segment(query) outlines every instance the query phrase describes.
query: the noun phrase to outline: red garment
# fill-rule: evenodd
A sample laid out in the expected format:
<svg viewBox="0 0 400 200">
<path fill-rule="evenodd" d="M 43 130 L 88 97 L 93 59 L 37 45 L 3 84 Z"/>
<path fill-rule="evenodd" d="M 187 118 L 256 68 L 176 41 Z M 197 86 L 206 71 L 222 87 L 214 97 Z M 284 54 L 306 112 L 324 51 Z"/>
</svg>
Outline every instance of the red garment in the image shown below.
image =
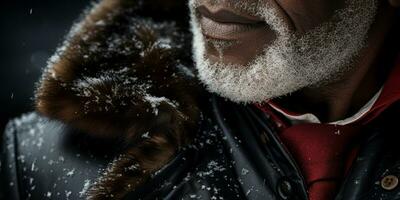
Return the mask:
<svg viewBox="0 0 400 200">
<path fill-rule="evenodd" d="M 349 170 L 350 166 L 356 155 L 358 147 L 358 142 L 362 127 L 372 121 L 391 105 L 400 99 L 400 56 L 398 61 L 386 82 L 380 96 L 369 111 L 356 121 L 346 125 L 318 124 L 315 123 L 301 124 L 291 126 L 284 121 L 267 103 L 261 104 L 257 104 L 256 106 L 271 116 L 272 118 L 281 129 L 280 138 L 297 162 L 308 185 L 309 200 L 325 200 L 334 199 L 338 191 L 341 182 Z M 290 112 L 284 114 L 293 115 L 299 115 Z M 275 108 L 278 105 L 274 104 Z"/>
</svg>

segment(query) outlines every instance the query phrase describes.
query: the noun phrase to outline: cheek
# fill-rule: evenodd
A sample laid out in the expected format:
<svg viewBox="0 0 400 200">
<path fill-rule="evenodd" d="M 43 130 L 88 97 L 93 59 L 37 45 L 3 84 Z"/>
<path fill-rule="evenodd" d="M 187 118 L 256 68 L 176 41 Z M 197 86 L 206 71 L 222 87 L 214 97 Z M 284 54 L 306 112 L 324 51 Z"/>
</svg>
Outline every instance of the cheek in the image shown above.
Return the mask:
<svg viewBox="0 0 400 200">
<path fill-rule="evenodd" d="M 320 25 L 325 22 L 333 15 L 336 10 L 344 7 L 346 0 L 275 0 L 280 7 L 292 23 L 296 31 L 296 32 L 303 33 Z"/>
</svg>

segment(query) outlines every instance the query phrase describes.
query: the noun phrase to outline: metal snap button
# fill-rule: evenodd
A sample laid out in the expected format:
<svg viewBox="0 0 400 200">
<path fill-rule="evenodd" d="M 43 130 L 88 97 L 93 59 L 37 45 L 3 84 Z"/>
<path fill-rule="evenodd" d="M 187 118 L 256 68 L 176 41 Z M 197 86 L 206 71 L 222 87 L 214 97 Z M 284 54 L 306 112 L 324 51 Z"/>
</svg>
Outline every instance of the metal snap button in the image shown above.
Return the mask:
<svg viewBox="0 0 400 200">
<path fill-rule="evenodd" d="M 283 179 L 279 181 L 277 189 L 278 195 L 279 195 L 281 199 L 286 200 L 290 198 L 293 192 L 293 188 L 291 183 L 290 181 L 286 179 Z"/>
<path fill-rule="evenodd" d="M 381 181 L 381 187 L 386 190 L 391 190 L 395 189 L 398 185 L 399 184 L 399 180 L 397 176 L 392 175 L 388 175 L 384 177 L 383 178 Z"/>
</svg>

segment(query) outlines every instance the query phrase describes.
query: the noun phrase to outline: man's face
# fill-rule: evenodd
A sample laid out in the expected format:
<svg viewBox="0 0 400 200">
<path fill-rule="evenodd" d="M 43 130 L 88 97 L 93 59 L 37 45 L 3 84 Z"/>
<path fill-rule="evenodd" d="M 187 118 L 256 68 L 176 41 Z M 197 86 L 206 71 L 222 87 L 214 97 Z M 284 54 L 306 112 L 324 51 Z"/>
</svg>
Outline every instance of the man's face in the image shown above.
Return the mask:
<svg viewBox="0 0 400 200">
<path fill-rule="evenodd" d="M 194 56 L 199 73 L 199 77 L 209 90 L 217 93 L 234 101 L 247 103 L 258 102 L 285 95 L 306 87 L 310 87 L 330 82 L 339 78 L 341 74 L 349 70 L 350 63 L 363 47 L 377 8 L 377 0 L 251 0 L 191 0 L 190 3 L 192 23 Z"/>
</svg>

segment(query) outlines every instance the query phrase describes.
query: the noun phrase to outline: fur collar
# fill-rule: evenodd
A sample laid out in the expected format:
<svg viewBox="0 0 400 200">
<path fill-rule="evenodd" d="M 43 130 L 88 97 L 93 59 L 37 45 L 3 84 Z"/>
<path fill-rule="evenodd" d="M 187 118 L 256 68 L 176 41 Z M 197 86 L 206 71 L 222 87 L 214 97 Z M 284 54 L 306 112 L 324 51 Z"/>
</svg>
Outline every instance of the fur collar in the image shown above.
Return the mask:
<svg viewBox="0 0 400 200">
<path fill-rule="evenodd" d="M 148 180 L 151 174 L 158 170 L 170 160 L 178 150 L 193 139 L 200 113 L 198 105 L 200 90 L 194 72 L 187 66 L 192 66 L 190 40 L 186 21 L 176 19 L 186 15 L 185 0 L 145 0 L 141 1 L 119 0 L 104 0 L 91 8 L 80 22 L 74 26 L 63 45 L 51 59 L 36 92 L 36 107 L 38 112 L 48 117 L 59 120 L 96 137 L 121 139 L 126 143 L 122 155 L 111 164 L 108 170 L 89 191 L 87 199 L 121 199 L 131 190 Z"/>
</svg>

